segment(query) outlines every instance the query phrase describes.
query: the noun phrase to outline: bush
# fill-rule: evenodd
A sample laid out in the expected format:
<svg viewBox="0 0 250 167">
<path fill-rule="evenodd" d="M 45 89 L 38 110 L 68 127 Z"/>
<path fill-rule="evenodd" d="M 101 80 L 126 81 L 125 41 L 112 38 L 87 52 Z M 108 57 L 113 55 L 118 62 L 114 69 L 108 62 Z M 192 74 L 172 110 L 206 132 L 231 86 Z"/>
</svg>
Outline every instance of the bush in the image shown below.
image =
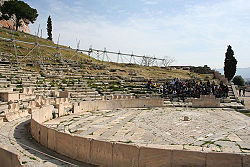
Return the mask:
<svg viewBox="0 0 250 167">
<path fill-rule="evenodd" d="M 244 86 L 245 84 L 245 82 L 243 78 L 239 75 L 238 75 L 233 78 L 233 82 L 235 85 Z"/>
<path fill-rule="evenodd" d="M 22 88 L 24 86 L 20 85 L 16 85 L 16 88 Z"/>
<path fill-rule="evenodd" d="M 62 82 L 63 84 L 67 84 L 67 83 L 66 79 L 63 79 Z"/>
</svg>

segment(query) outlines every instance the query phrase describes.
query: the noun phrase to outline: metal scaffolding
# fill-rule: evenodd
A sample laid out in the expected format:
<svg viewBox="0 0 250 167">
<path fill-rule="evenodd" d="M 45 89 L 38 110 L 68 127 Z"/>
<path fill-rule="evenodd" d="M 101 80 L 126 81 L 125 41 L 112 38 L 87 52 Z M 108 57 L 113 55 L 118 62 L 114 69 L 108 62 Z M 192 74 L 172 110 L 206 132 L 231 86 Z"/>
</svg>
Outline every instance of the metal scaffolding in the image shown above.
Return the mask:
<svg viewBox="0 0 250 167">
<path fill-rule="evenodd" d="M 51 45 L 40 44 L 38 41 L 38 37 L 36 35 L 36 41 L 34 42 L 30 42 L 26 41 L 18 40 L 14 38 L 14 33 L 13 33 L 11 38 L 0 37 L 0 40 L 4 41 L 8 43 L 12 43 L 13 45 L 15 56 L 17 63 L 21 62 L 28 58 L 34 59 L 38 59 L 40 64 L 43 64 L 45 58 L 42 54 L 41 48 L 48 48 L 52 49 L 57 52 L 55 53 L 57 54 L 53 54 L 49 51 L 45 49 L 42 51 L 52 55 L 50 56 L 56 60 L 60 59 L 59 60 L 63 62 L 76 62 L 80 64 L 82 60 L 81 57 L 81 53 L 83 53 L 89 56 L 101 61 L 121 63 L 136 64 L 146 66 L 161 66 L 165 67 L 169 66 L 173 61 L 174 63 L 174 59 L 169 57 L 161 58 L 154 57 L 143 55 L 139 55 L 133 54 L 133 51 L 131 54 L 111 51 L 108 51 L 105 47 L 103 50 L 97 49 L 95 49 L 91 47 L 88 49 L 80 49 L 80 41 L 77 42 L 77 48 L 75 49 L 70 48 L 66 47 L 60 47 L 59 42 L 60 34 L 58 38 L 57 44 L 53 46 Z M 18 55 L 18 44 L 22 44 L 27 44 L 31 46 L 32 46 L 27 54 L 20 58 Z M 63 50 L 68 51 L 72 51 L 75 53 L 70 56 L 71 57 L 63 58 L 63 54 L 60 52 Z"/>
</svg>

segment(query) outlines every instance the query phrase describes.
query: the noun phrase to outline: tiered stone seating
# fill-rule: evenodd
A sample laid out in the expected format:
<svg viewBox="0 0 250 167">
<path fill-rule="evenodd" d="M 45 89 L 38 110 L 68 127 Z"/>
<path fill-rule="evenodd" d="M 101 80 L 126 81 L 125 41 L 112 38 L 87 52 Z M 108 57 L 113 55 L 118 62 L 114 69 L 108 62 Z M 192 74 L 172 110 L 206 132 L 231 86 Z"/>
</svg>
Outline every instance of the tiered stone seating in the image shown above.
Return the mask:
<svg viewBox="0 0 250 167">
<path fill-rule="evenodd" d="M 5 60 L 0 62 L 0 90 L 7 88 L 22 93 L 22 88 L 29 87 L 34 87 L 34 95 L 41 95 L 49 97 L 53 91 L 65 91 L 69 92 L 72 101 L 97 100 L 101 100 L 102 96 L 121 95 L 135 95 L 140 98 L 155 97 L 161 97 L 162 95 L 158 93 L 158 88 L 154 88 L 150 91 L 146 86 L 149 79 L 142 76 L 122 76 L 110 72 L 102 71 L 92 75 L 87 69 L 92 69 L 93 64 L 89 63 L 80 65 L 71 62 L 63 63 L 58 62 L 46 63 L 40 63 L 40 72 L 35 71 L 22 65 L 9 62 Z M 231 87 L 229 87 L 229 98 L 221 99 L 221 102 L 235 102 L 236 100 L 232 91 Z M 181 102 L 178 98 L 170 97 L 164 97 L 169 104 L 173 102 Z M 158 83 L 158 85 L 163 84 L 171 79 L 162 78 L 152 81 Z M 30 99 L 23 99 L 22 102 L 26 108 Z"/>
<path fill-rule="evenodd" d="M 86 81 L 83 79 L 85 79 L 80 72 L 83 71 L 78 67 L 69 67 L 69 65 L 57 64 L 53 69 L 51 65 L 45 65 L 44 64 L 43 69 L 47 71 L 50 71 L 50 74 L 52 74 L 57 77 L 53 77 L 54 82 L 61 86 L 58 87 L 59 90 L 64 90 L 70 92 L 72 100 L 76 101 L 87 100 L 100 100 L 101 98 L 100 94 L 94 89 L 89 88 Z M 54 87 L 49 90 L 57 90 Z M 43 91 L 41 88 L 39 91 Z M 59 79 L 58 77 L 59 75 L 60 77 Z"/>
</svg>

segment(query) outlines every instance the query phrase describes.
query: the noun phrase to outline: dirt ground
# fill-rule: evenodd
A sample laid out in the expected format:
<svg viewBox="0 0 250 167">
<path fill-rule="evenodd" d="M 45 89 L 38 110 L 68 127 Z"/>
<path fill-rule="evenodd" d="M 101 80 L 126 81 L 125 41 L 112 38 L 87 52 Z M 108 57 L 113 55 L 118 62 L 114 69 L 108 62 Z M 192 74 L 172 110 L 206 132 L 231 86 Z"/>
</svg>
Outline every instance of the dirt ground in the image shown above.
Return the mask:
<svg viewBox="0 0 250 167">
<path fill-rule="evenodd" d="M 246 96 L 240 96 L 239 98 L 240 100 L 244 99 L 245 107 L 248 109 L 250 109 L 250 92 L 246 92 L 245 95 Z"/>
</svg>

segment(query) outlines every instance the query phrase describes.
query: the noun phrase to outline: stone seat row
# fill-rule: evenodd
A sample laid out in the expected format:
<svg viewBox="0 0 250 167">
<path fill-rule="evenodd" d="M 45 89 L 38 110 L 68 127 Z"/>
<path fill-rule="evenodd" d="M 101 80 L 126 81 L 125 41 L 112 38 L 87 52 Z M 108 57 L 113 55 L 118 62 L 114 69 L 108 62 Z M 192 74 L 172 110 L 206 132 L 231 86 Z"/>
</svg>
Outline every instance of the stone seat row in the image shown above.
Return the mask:
<svg viewBox="0 0 250 167">
<path fill-rule="evenodd" d="M 115 100 L 130 99 L 135 99 L 135 96 L 131 95 L 112 95 L 108 96 L 102 96 L 102 100 Z"/>
</svg>

